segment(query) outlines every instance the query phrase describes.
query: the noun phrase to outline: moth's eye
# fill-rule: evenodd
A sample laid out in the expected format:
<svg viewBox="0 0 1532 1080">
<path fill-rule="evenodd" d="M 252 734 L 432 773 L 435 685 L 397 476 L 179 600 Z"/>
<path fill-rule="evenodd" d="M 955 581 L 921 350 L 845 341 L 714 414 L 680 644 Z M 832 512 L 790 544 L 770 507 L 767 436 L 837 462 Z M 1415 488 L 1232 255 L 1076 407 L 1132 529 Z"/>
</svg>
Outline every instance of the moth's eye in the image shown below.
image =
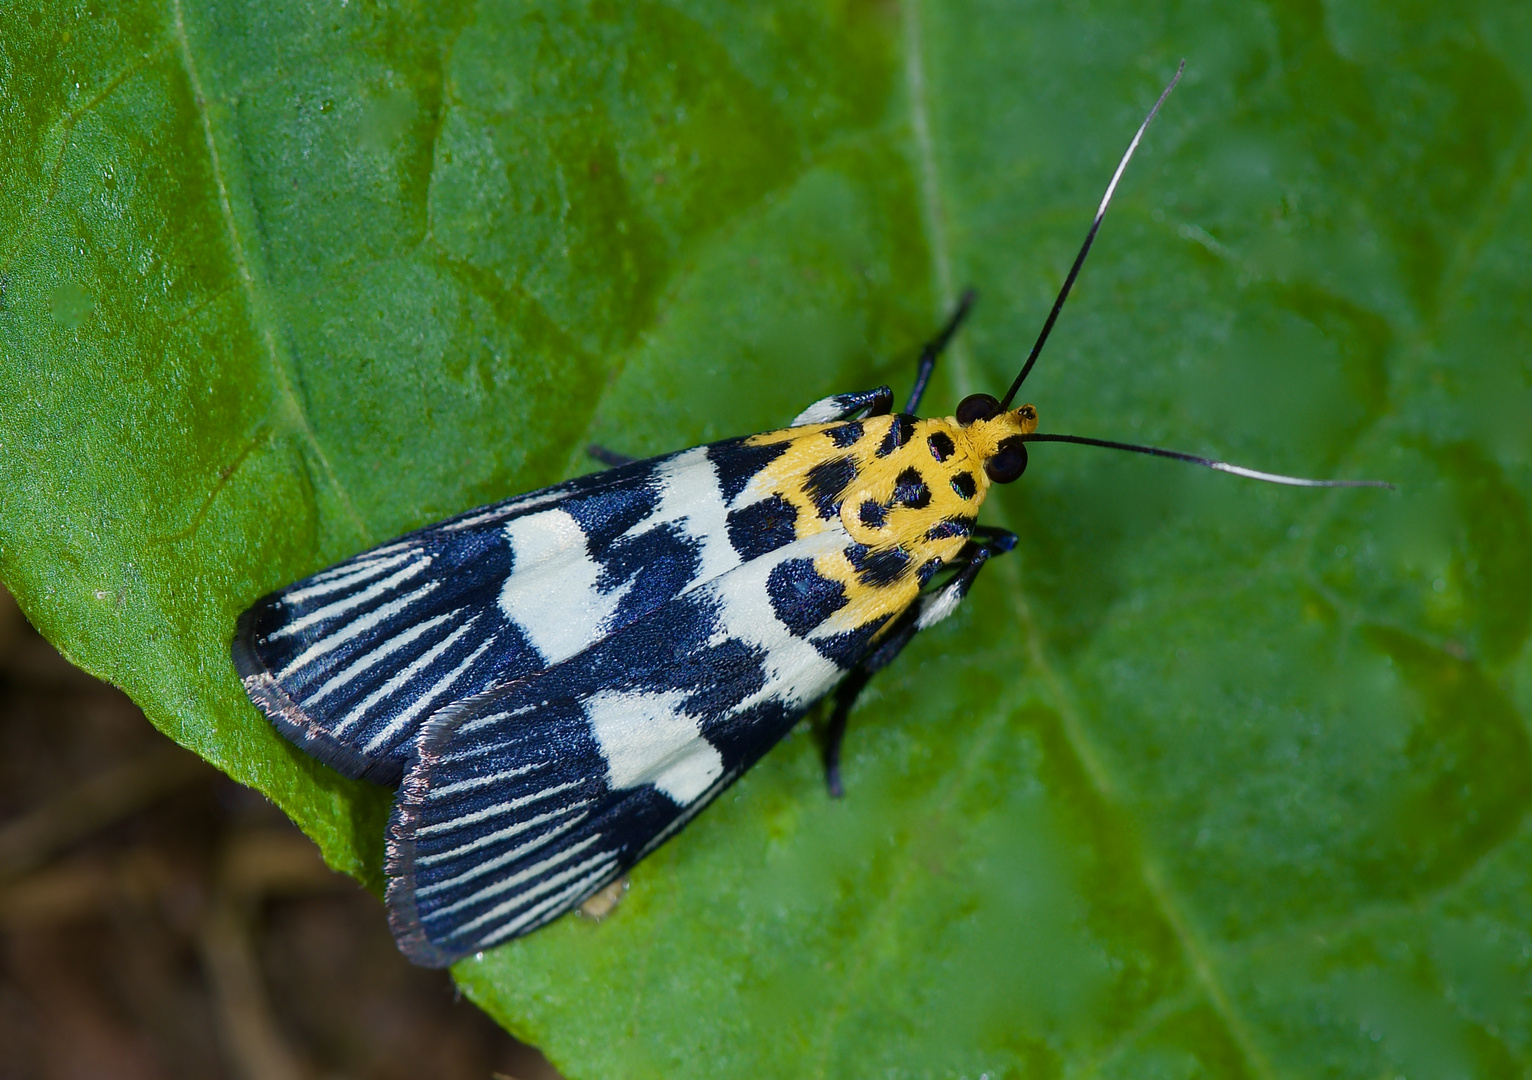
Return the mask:
<svg viewBox="0 0 1532 1080">
<path fill-rule="evenodd" d="M 1019 437 L 1012 437 L 1001 441 L 996 452 L 985 461 L 985 471 L 992 482 L 1003 484 L 1013 482 L 1024 473 L 1028 462 L 1028 455 L 1024 441 Z"/>
<path fill-rule="evenodd" d="M 973 394 L 963 399 L 957 406 L 955 417 L 959 423 L 965 427 L 979 421 L 989 420 L 999 414 L 1000 408 L 998 400 L 989 394 Z"/>
</svg>

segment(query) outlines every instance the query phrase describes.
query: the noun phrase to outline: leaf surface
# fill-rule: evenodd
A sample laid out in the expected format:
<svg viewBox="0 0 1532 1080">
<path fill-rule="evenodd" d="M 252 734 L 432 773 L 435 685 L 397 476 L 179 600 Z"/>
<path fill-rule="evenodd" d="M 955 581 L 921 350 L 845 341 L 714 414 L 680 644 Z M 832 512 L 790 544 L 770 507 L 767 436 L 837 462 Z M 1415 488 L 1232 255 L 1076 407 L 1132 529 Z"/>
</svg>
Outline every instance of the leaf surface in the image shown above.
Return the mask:
<svg viewBox="0 0 1532 1080">
<path fill-rule="evenodd" d="M 1161 444 L 1282 472 L 1389 478 L 1398 492 L 1291 491 L 1073 446 L 1035 447 L 1029 474 L 986 508 L 1023 541 L 983 576 L 969 604 L 877 678 L 851 721 L 844 801 L 826 799 L 808 725 L 637 873 L 625 902 L 600 925 L 571 918 L 454 970 L 469 995 L 575 1077 L 1508 1076 L 1532 1067 L 1532 646 L 1532 284 L 1531 20 L 1519 4 L 1107 4 L 863 3 L 218 4 L 171 2 L 39 6 L 0 25 L 0 569 L 32 620 L 73 660 L 126 688 L 166 733 L 280 803 L 338 865 L 377 886 L 388 792 L 340 779 L 287 746 L 245 701 L 227 656 L 235 616 L 260 594 L 420 524 L 588 469 L 587 442 L 641 455 L 780 424 L 818 395 L 907 380 L 913 354 L 966 283 L 985 297 L 927 399 L 932 411 L 1005 384 L 1026 351 L 1126 139 L 1182 55 L 1190 70 L 1132 166 L 1081 282 L 1027 390 L 1047 429 Z"/>
</svg>

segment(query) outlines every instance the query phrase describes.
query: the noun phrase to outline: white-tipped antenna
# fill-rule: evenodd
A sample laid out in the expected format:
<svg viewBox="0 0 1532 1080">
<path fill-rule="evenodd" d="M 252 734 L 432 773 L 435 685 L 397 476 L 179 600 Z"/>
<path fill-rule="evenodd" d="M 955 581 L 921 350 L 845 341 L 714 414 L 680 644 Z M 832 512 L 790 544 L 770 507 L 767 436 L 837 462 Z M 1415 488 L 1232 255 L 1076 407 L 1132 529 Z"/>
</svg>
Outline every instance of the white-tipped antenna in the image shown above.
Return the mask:
<svg viewBox="0 0 1532 1080">
<path fill-rule="evenodd" d="M 1053 327 L 1087 255 L 1119 182 L 1150 124 L 1184 72 L 1186 64 L 1183 59 L 1171 81 L 1165 88 L 1137 130 L 1108 184 L 1088 233 L 1033 347 L 1024 365 L 998 407 L 997 412 L 1008 409 L 1037 359 Z M 1393 489 L 1393 485 L 1383 481 L 1365 480 L 1312 479 L 1265 472 L 1185 453 L 1150 446 L 1064 434 L 1033 433 L 1016 437 L 1025 442 L 1061 442 L 1100 447 L 1167 458 L 1258 481 L 1289 486 L 1316 488 L 1348 488 L 1365 487 Z"/>
<path fill-rule="evenodd" d="M 1383 481 L 1370 480 L 1320 479 L 1304 478 L 1266 472 L 1198 456 L 1151 446 L 1062 434 L 1035 433 L 1018 437 L 1025 442 L 1055 442 L 1094 446 L 1167 458 L 1263 482 L 1298 487 L 1365 487 L 1394 489 L 1394 485 Z"/>
<path fill-rule="evenodd" d="M 1117 185 L 1148 127 L 1184 72 L 1187 63 L 1182 59 L 1171 81 L 1165 88 L 1141 124 L 1113 174 L 1088 233 L 1035 343 L 1023 367 L 1000 403 L 1000 411 L 1008 409 L 1037 359 L 1057 319 L 1091 247 Z"/>
</svg>

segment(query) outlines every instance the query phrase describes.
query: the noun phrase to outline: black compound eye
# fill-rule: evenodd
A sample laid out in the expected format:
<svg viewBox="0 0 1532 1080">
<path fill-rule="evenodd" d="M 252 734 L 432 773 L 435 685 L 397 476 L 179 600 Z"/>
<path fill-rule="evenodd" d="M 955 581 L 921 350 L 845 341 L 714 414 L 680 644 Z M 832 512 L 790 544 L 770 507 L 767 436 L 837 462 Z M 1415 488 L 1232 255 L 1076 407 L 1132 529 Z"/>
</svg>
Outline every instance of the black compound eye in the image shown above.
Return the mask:
<svg viewBox="0 0 1532 1080">
<path fill-rule="evenodd" d="M 965 427 L 973 423 L 991 419 L 1000 413 L 1001 409 L 997 399 L 987 394 L 973 394 L 961 400 L 956 409 L 955 417 L 959 423 Z"/>
<path fill-rule="evenodd" d="M 1028 462 L 1028 455 L 1024 441 L 1019 437 L 1013 436 L 1000 442 L 996 452 L 985 461 L 985 470 L 990 480 L 996 483 L 1005 484 L 1015 481 L 1024 473 Z"/>
</svg>

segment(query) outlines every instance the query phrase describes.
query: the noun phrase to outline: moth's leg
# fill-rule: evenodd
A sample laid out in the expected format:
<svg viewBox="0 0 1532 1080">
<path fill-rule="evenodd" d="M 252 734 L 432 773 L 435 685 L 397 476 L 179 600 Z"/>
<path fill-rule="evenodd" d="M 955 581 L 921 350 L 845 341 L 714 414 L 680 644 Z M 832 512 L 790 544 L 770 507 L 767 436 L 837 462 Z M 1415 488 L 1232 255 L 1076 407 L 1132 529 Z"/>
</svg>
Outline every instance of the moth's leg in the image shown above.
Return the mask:
<svg viewBox="0 0 1532 1080">
<path fill-rule="evenodd" d="M 938 358 L 945 349 L 968 314 L 976 299 L 976 291 L 970 287 L 964 291 L 955 309 L 937 336 L 925 344 L 918 360 L 916 378 L 904 413 L 913 414 L 917 412 Z"/>
<path fill-rule="evenodd" d="M 596 444 L 592 444 L 587 447 L 587 454 L 591 457 L 609 467 L 617 467 L 633 463 L 639 459 L 631 456 L 625 455 Z"/>
<path fill-rule="evenodd" d="M 831 718 L 826 730 L 823 754 L 827 787 L 832 798 L 841 798 L 843 791 L 839 770 L 841 749 L 850 712 L 856 700 L 873 675 L 892 661 L 918 632 L 919 604 L 918 600 L 900 619 L 885 639 L 853 668 L 835 691 L 835 703 Z"/>
<path fill-rule="evenodd" d="M 928 629 L 951 615 L 966 596 L 983 565 L 992 557 L 1012 550 L 1018 541 L 1016 535 L 1006 530 L 992 527 L 976 526 L 956 565 L 960 567 L 958 573 L 938 589 L 920 596 L 915 605 L 918 610 L 914 622 L 915 630 Z"/>
<path fill-rule="evenodd" d="M 839 771 L 841 749 L 850 712 L 858 696 L 876 672 L 891 663 L 916 634 L 949 616 L 967 594 L 983 565 L 994 555 L 1009 551 L 1016 545 L 1016 535 L 1006 530 L 988 527 L 975 527 L 973 538 L 954 562 L 958 572 L 951 580 L 932 592 L 919 597 L 882 642 L 849 672 L 835 692 L 835 705 L 825 734 L 824 759 L 827 786 L 832 797 L 839 798 L 844 793 Z"/>
<path fill-rule="evenodd" d="M 1018 541 L 1017 535 L 1003 528 L 975 525 L 971 533 L 971 543 L 988 549 L 991 555 L 1005 553 L 1013 550 Z"/>
<path fill-rule="evenodd" d="M 790 426 L 802 426 L 811 424 L 832 423 L 851 419 L 859 414 L 863 416 L 879 416 L 888 414 L 892 410 L 893 392 L 888 386 L 881 386 L 868 391 L 834 395 L 815 402 L 803 410 L 792 422 Z"/>
<path fill-rule="evenodd" d="M 874 672 L 860 665 L 850 672 L 835 691 L 835 702 L 830 721 L 826 729 L 823 756 L 826 783 L 830 796 L 839 799 L 844 794 L 840 773 L 840 756 L 850 710 Z"/>
</svg>

